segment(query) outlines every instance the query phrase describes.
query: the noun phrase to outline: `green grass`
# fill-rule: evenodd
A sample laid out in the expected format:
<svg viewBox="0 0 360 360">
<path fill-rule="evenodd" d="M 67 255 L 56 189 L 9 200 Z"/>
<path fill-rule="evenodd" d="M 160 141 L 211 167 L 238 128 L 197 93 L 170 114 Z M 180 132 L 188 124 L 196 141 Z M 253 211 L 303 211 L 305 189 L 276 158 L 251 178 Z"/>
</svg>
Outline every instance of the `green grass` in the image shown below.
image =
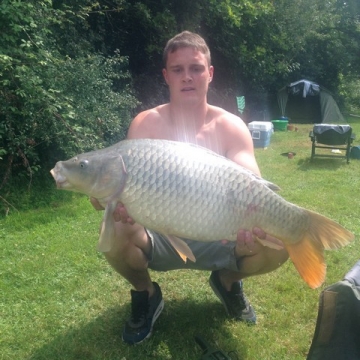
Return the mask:
<svg viewBox="0 0 360 360">
<path fill-rule="evenodd" d="M 109 267 L 102 255 L 96 251 L 97 236 L 101 213 L 94 211 L 85 196 L 49 190 L 34 197 L 43 201 L 18 212 L 11 210 L 8 216 L 0 220 L 1 261 L 0 270 L 0 360 L 22 359 L 43 360 L 58 359 L 75 360 L 116 359 L 123 360 L 158 359 L 199 359 L 202 351 L 194 341 L 194 335 L 199 334 L 211 344 L 227 352 L 236 351 L 240 359 L 305 359 L 313 336 L 317 315 L 319 294 L 323 288 L 339 280 L 359 258 L 360 248 L 358 240 L 341 250 L 326 253 L 328 268 L 326 281 L 320 289 L 312 290 L 303 282 L 290 260 L 275 272 L 246 280 L 245 290 L 258 315 L 258 324 L 252 327 L 227 319 L 222 306 L 208 286 L 208 273 L 199 271 L 174 271 L 166 273 L 152 272 L 153 279 L 161 284 L 165 301 L 165 309 L 156 324 L 153 336 L 141 345 L 132 348 L 121 342 L 122 326 L 129 313 L 129 285 Z M 352 160 L 348 166 L 344 160 L 332 159 L 316 159 L 310 164 L 310 142 L 308 135 L 311 125 L 299 125 L 299 132 L 274 132 L 268 150 L 256 149 L 256 155 L 263 177 L 281 186 L 281 195 L 290 201 L 333 218 L 355 233 L 357 240 L 360 233 L 359 211 L 360 205 L 359 187 L 360 161 Z M 290 151 L 297 152 L 292 160 L 279 154 Z M 360 123 L 353 122 L 353 126 L 360 139 Z"/>
</svg>

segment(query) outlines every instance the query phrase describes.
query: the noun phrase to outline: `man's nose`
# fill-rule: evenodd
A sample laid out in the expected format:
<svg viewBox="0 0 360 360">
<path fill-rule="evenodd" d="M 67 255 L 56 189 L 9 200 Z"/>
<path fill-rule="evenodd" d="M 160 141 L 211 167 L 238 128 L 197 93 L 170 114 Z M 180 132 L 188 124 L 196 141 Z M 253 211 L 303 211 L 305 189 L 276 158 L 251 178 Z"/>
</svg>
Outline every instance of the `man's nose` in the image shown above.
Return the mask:
<svg viewBox="0 0 360 360">
<path fill-rule="evenodd" d="M 183 81 L 186 82 L 192 81 L 192 77 L 190 71 L 185 70 L 184 72 Z"/>
</svg>

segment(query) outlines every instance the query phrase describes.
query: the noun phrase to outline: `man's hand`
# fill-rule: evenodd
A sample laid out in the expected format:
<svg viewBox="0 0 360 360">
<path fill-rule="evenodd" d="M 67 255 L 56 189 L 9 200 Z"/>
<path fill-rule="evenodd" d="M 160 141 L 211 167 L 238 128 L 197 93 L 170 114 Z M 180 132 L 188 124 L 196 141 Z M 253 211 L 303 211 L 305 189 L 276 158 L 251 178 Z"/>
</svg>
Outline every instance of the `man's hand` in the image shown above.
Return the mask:
<svg viewBox="0 0 360 360">
<path fill-rule="evenodd" d="M 271 248 L 279 250 L 284 249 L 283 242 L 278 239 L 266 233 L 261 228 L 253 227 L 252 232 L 244 230 L 239 230 L 237 237 L 237 242 L 238 246 L 242 247 L 246 247 L 250 252 L 255 251 L 257 247 L 261 244 L 262 246 L 266 246 Z"/>
<path fill-rule="evenodd" d="M 136 222 L 129 216 L 125 207 L 122 203 L 119 202 L 116 207 L 113 214 L 114 220 L 117 222 L 121 221 L 122 223 L 127 224 L 125 223 L 133 224 Z M 93 206 L 96 210 L 104 210 L 104 207 L 100 204 L 98 200 L 92 197 L 90 197 L 90 201 Z"/>
</svg>

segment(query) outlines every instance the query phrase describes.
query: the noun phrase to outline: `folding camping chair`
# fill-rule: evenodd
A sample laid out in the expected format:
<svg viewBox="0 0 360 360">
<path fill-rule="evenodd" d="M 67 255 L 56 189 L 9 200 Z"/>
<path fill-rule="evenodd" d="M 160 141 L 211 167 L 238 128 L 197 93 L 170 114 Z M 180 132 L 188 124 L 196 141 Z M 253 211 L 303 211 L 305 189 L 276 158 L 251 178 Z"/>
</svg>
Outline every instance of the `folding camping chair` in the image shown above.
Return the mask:
<svg viewBox="0 0 360 360">
<path fill-rule="evenodd" d="M 351 145 L 355 137 L 352 133 L 352 128 L 348 125 L 319 124 L 315 124 L 312 131 L 309 134 L 312 142 L 311 161 L 315 156 L 322 157 L 331 157 L 346 158 L 349 164 Z M 318 148 L 331 150 L 333 152 L 327 154 L 321 153 L 316 153 L 316 149 L 320 149 Z M 342 154 L 341 151 L 345 151 L 345 155 Z"/>
</svg>

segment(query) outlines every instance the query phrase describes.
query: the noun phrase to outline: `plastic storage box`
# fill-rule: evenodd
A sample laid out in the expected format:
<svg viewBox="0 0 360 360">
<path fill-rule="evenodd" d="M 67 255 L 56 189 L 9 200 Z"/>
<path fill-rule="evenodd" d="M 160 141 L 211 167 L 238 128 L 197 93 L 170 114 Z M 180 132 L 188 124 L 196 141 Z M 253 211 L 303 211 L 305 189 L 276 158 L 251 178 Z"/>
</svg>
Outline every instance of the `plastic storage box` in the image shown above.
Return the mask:
<svg viewBox="0 0 360 360">
<path fill-rule="evenodd" d="M 273 126 L 271 122 L 259 121 L 253 121 L 248 124 L 248 127 L 252 136 L 253 141 L 255 149 L 256 148 L 265 148 L 269 146 L 271 137 L 273 130 Z"/>
<path fill-rule="evenodd" d="M 287 130 L 288 120 L 272 120 L 272 124 L 273 124 L 275 132 L 276 131 L 285 131 Z"/>
</svg>

